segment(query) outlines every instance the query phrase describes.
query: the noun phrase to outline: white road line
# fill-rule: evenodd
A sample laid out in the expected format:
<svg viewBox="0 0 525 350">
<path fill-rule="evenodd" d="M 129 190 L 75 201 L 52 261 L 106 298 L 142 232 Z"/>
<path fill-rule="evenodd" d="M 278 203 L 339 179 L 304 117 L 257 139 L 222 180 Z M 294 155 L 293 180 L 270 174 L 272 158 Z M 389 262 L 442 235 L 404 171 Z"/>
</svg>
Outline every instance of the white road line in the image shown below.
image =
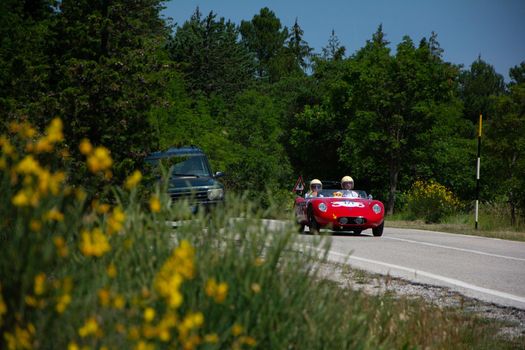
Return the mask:
<svg viewBox="0 0 525 350">
<path fill-rule="evenodd" d="M 483 252 L 481 251 L 454 247 L 443 245 L 431 243 L 412 240 L 392 237 L 383 237 L 383 239 L 387 239 L 400 241 L 424 245 L 441 248 L 454 250 L 472 253 L 482 255 L 490 256 L 500 258 L 519 261 L 525 261 L 525 258 L 520 258 L 514 257 L 495 254 Z"/>
<path fill-rule="evenodd" d="M 454 236 L 456 237 L 460 236 L 468 238 L 483 240 L 491 240 L 500 241 L 511 242 L 516 244 L 525 245 L 525 242 L 521 241 L 517 241 L 499 238 L 480 236 L 466 234 L 454 233 L 435 231 L 418 229 L 393 227 L 388 226 L 384 228 L 386 229 L 384 230 L 402 230 L 407 229 L 407 230 L 420 232 L 426 234 L 434 234 Z M 388 231 L 384 231 L 387 232 L 388 234 Z"/>
<path fill-rule="evenodd" d="M 525 304 L 525 297 L 522 297 L 507 293 L 474 285 L 455 279 L 443 276 L 402 266 L 364 258 L 353 256 L 329 250 L 329 254 L 355 260 L 379 265 L 412 273 L 416 276 L 418 275 L 423 276 L 467 289 L 498 297 L 515 301 Z"/>
</svg>

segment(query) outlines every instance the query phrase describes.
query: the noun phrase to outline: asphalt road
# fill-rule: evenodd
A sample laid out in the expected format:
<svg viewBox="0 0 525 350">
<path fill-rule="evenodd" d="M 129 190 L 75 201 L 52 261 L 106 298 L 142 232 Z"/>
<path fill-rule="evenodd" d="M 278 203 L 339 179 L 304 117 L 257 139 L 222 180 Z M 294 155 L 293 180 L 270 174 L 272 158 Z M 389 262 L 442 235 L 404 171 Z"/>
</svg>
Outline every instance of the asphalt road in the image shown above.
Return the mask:
<svg viewBox="0 0 525 350">
<path fill-rule="evenodd" d="M 371 237 L 371 230 L 364 231 L 362 236 L 337 234 L 332 236 L 333 240 L 329 258 L 334 261 L 347 263 L 354 267 L 377 273 L 399 277 L 415 282 L 448 287 L 466 296 L 501 305 L 525 309 L 525 242 L 519 242 L 472 236 L 408 229 L 385 228 L 383 237 Z M 314 237 L 305 233 L 300 239 L 307 242 Z M 370 231 L 370 236 L 365 235 Z"/>
</svg>

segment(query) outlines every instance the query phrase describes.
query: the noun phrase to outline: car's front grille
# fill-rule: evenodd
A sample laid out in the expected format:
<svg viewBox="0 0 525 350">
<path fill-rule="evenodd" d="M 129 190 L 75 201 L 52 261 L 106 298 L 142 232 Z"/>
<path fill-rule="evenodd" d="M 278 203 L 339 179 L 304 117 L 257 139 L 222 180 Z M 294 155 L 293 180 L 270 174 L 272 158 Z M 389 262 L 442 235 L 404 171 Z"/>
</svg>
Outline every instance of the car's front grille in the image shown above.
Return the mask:
<svg viewBox="0 0 525 350">
<path fill-rule="evenodd" d="M 340 224 L 356 224 L 360 225 L 366 223 L 367 221 L 367 219 L 362 217 L 340 217 L 338 220 Z"/>
<path fill-rule="evenodd" d="M 207 190 L 203 191 L 185 192 L 170 192 L 170 197 L 171 197 L 173 201 L 182 200 L 187 200 L 191 202 L 204 202 L 208 201 L 208 199 Z"/>
</svg>

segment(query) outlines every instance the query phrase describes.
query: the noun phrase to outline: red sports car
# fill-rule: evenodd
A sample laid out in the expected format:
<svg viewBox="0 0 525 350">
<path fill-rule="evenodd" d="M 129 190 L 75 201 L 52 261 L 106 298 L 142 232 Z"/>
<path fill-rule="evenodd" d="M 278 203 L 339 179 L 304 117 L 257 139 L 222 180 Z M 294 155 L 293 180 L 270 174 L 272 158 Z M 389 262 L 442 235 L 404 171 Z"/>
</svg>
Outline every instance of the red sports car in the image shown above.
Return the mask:
<svg viewBox="0 0 525 350">
<path fill-rule="evenodd" d="M 335 231 L 352 231 L 358 235 L 364 230 L 371 228 L 374 236 L 382 236 L 384 225 L 384 214 L 385 212 L 383 203 L 368 196 L 365 191 L 353 190 L 348 191 L 335 189 L 326 189 L 321 190 L 318 197 L 297 197 L 295 201 L 295 209 L 296 219 L 301 228 L 301 233 L 305 226 L 309 226 L 310 232 L 316 233 L 321 228 L 329 228 Z"/>
</svg>

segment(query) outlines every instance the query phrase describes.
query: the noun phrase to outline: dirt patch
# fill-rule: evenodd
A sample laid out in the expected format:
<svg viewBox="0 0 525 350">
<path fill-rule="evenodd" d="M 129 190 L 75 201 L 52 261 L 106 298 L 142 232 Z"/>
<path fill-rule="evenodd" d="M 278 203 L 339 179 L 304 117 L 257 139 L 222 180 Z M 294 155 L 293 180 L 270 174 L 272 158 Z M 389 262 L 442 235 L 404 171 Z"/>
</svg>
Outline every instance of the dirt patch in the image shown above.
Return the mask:
<svg viewBox="0 0 525 350">
<path fill-rule="evenodd" d="M 458 308 L 469 314 L 474 314 L 480 317 L 501 322 L 500 334 L 510 340 L 517 338 L 521 336 L 525 338 L 525 310 L 509 307 L 501 306 L 465 296 L 448 288 L 412 282 L 399 278 L 370 273 L 359 269 L 352 268 L 347 265 L 334 263 L 325 263 L 320 266 L 320 277 L 327 278 L 338 283 L 341 287 L 359 290 L 371 295 L 380 295 L 388 293 L 409 298 L 422 299 L 439 307 L 449 307 Z"/>
</svg>

